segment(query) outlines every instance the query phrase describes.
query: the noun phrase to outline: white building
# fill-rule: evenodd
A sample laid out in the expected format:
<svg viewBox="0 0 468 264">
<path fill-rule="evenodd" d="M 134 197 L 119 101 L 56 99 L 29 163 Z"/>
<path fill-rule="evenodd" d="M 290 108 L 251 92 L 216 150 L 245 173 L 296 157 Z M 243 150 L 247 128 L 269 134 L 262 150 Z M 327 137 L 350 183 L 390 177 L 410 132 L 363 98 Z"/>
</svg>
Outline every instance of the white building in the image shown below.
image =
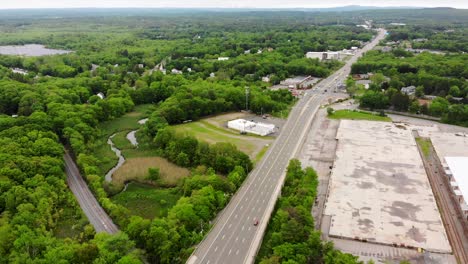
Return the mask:
<svg viewBox="0 0 468 264">
<path fill-rule="evenodd" d="M 270 82 L 270 76 L 265 76 L 263 77 L 262 78 L 262 82 L 268 82 L 266 83 Z"/>
<path fill-rule="evenodd" d="M 180 70 L 174 68 L 174 69 L 171 70 L 171 73 L 174 74 L 180 74 L 184 73 Z"/>
<path fill-rule="evenodd" d="M 234 129 L 237 130 L 241 132 L 245 132 L 254 134 L 262 136 L 265 136 L 274 132 L 275 130 L 275 125 L 271 124 L 262 123 L 258 122 L 259 123 L 249 121 L 244 119 L 234 119 L 236 120 L 232 120 L 227 123 L 228 128 Z"/>
<path fill-rule="evenodd" d="M 100 99 L 104 99 L 105 97 L 105 96 L 102 92 L 98 92 L 100 93 L 96 94 Z"/>
<path fill-rule="evenodd" d="M 468 221 L 468 206 L 467 202 L 468 198 L 468 157 L 445 157 L 446 164 L 446 170 L 448 169 L 450 173 L 446 173 L 449 178 L 451 187 L 455 195 L 464 216 Z"/>
<path fill-rule="evenodd" d="M 414 86 L 407 86 L 409 87 L 405 87 L 401 88 L 401 92 L 407 95 L 414 95 L 416 90 L 416 87 Z"/>
<path fill-rule="evenodd" d="M 13 73 L 19 73 L 17 74 L 27 75 L 28 73 L 28 71 L 23 69 L 18 68 L 15 68 L 11 69 Z"/>
</svg>

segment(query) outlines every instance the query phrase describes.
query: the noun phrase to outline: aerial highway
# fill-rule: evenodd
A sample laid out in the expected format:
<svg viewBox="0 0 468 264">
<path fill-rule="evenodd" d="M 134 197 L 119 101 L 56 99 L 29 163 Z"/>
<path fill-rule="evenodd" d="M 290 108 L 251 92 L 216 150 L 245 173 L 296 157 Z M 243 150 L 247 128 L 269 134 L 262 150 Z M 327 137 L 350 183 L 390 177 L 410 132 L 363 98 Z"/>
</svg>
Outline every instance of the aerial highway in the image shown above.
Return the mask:
<svg viewBox="0 0 468 264">
<path fill-rule="evenodd" d="M 94 227 L 97 232 L 106 232 L 112 234 L 116 233 L 119 231 L 117 227 L 112 220 L 103 209 L 89 189 L 86 183 L 83 179 L 75 163 L 67 150 L 64 156 L 66 173 L 67 175 L 67 183 L 69 187 L 72 191 L 76 198 L 81 208 L 87 217 L 89 221 Z"/>
<path fill-rule="evenodd" d="M 201 263 L 205 264 L 224 263 L 253 263 L 257 252 L 261 244 L 264 233 L 277 199 L 280 194 L 289 160 L 297 155 L 317 110 L 324 100 L 328 98 L 338 83 L 344 82 L 350 72 L 352 64 L 365 52 L 373 48 L 385 35 L 385 30 L 380 29 L 377 36 L 367 45 L 360 50 L 340 69 L 333 74 L 316 85 L 313 90 L 306 92 L 293 108 L 286 123 L 283 127 L 279 136 L 267 152 L 262 160 L 249 175 L 241 187 L 218 217 L 211 231 L 199 245 L 186 263 L 190 264 Z"/>
</svg>

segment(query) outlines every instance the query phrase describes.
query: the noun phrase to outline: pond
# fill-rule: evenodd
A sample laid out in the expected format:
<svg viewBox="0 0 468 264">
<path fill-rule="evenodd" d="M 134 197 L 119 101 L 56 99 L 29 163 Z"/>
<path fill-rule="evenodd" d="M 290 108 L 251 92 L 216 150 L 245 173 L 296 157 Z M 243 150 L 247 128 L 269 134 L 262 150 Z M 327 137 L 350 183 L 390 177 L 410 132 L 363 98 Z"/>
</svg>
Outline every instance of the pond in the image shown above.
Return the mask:
<svg viewBox="0 0 468 264">
<path fill-rule="evenodd" d="M 7 55 L 11 55 L 32 56 L 30 57 L 37 56 L 44 56 L 48 55 L 67 54 L 72 52 L 72 51 L 52 49 L 47 48 L 43 45 L 35 44 L 29 44 L 25 45 L 5 46 L 0 46 L 0 54 Z"/>
</svg>

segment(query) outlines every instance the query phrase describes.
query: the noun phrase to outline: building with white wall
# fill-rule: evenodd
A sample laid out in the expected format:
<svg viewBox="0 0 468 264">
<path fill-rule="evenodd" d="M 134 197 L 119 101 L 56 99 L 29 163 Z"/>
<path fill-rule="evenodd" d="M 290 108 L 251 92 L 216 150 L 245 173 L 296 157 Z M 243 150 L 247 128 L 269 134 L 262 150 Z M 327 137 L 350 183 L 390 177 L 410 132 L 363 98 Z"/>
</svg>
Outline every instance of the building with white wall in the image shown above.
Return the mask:
<svg viewBox="0 0 468 264">
<path fill-rule="evenodd" d="M 468 221 L 468 206 L 467 202 L 468 198 L 468 157 L 445 157 L 445 164 L 443 164 L 450 182 L 450 185 L 455 195 L 464 216 Z"/>
<path fill-rule="evenodd" d="M 265 136 L 274 132 L 275 130 L 275 125 L 271 124 L 262 123 L 258 122 L 254 122 L 243 119 L 234 119 L 236 120 L 232 120 L 227 123 L 228 128 L 234 129 L 239 131 L 242 132 L 250 133 L 262 136 Z"/>
</svg>

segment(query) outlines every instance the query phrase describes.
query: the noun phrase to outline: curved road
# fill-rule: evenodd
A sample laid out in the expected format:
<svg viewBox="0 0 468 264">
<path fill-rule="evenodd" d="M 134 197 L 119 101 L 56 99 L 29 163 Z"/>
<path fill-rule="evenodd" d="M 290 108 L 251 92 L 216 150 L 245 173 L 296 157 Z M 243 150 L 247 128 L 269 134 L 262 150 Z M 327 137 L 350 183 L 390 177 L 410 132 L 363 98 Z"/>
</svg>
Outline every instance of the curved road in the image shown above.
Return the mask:
<svg viewBox="0 0 468 264">
<path fill-rule="evenodd" d="M 117 227 L 112 220 L 103 209 L 89 189 L 86 183 L 83 179 L 75 163 L 67 150 L 66 149 L 64 156 L 66 173 L 67 175 L 67 182 L 69 187 L 72 191 L 78 201 L 79 204 L 89 221 L 94 227 L 97 233 L 102 232 L 106 232 L 111 234 L 115 234 L 119 231 Z"/>
<path fill-rule="evenodd" d="M 379 30 L 378 36 L 348 61 L 342 68 L 326 79 L 321 82 L 312 90 L 307 92 L 293 108 L 286 123 L 283 127 L 281 133 L 272 146 L 267 152 L 262 160 L 251 173 L 223 211 L 219 215 L 215 224 L 212 229 L 188 260 L 188 264 L 201 263 L 207 264 L 222 263 L 231 263 L 235 264 L 244 263 L 253 263 L 257 252 L 259 248 L 271 214 L 284 182 L 285 172 L 290 159 L 295 156 L 302 143 L 316 113 L 322 102 L 328 98 L 331 91 L 335 88 L 337 84 L 343 82 L 350 72 L 351 66 L 362 54 L 375 46 L 385 35 L 385 30 Z M 253 226 L 254 220 L 259 220 L 258 226 Z"/>
</svg>

